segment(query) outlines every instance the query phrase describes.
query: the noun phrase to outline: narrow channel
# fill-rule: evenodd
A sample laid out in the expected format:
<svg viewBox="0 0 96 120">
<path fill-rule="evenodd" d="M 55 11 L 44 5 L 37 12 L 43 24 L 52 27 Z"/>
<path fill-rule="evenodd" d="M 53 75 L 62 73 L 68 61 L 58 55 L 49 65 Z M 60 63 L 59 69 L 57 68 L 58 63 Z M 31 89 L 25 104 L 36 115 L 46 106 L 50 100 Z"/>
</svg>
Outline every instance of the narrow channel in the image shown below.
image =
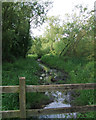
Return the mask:
<svg viewBox="0 0 96 120">
<path fill-rule="evenodd" d="M 43 71 L 40 77 L 41 80 L 45 82 L 42 84 L 57 84 L 66 83 L 66 81 L 67 75 L 64 73 L 60 71 L 55 69 L 51 69 L 45 65 L 41 63 L 39 59 L 38 58 L 38 63 L 40 67 L 41 67 Z M 71 103 L 71 97 L 72 99 L 71 94 L 72 91 L 53 91 L 51 92 L 45 92 L 46 95 L 50 97 L 50 99 L 53 99 L 53 102 L 50 103 L 43 108 L 43 109 L 52 108 L 66 107 L 70 107 L 72 106 Z M 67 118 L 65 119 L 69 118 L 67 119 L 72 118 L 76 118 L 76 113 L 64 113 L 62 114 L 58 114 L 46 115 L 42 115 L 38 117 L 40 118 L 38 119 L 43 120 L 43 118 L 53 118 L 51 119 L 56 118 Z"/>
</svg>

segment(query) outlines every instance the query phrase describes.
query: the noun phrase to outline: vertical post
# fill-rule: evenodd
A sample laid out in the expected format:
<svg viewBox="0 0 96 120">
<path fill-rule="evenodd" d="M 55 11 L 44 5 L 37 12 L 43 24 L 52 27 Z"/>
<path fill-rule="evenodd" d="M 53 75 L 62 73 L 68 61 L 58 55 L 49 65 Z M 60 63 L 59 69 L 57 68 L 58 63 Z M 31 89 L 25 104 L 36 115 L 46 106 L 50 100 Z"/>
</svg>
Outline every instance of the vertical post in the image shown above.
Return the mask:
<svg viewBox="0 0 96 120">
<path fill-rule="evenodd" d="M 25 81 L 25 77 L 20 77 L 19 80 L 19 85 L 20 89 L 19 87 L 20 90 L 19 95 L 20 109 L 20 118 L 26 118 L 26 88 Z"/>
</svg>

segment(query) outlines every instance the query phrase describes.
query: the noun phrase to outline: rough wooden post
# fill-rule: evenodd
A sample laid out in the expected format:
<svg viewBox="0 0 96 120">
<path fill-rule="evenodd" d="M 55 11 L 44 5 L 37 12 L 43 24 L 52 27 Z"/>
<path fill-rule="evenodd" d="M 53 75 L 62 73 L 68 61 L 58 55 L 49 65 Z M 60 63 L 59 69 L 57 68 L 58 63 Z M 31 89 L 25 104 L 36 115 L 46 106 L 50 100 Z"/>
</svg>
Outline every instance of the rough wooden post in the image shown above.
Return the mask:
<svg viewBox="0 0 96 120">
<path fill-rule="evenodd" d="M 19 95 L 20 109 L 20 118 L 26 118 L 26 90 L 25 81 L 25 77 L 20 77 L 19 80 L 19 84 L 20 90 Z"/>
</svg>

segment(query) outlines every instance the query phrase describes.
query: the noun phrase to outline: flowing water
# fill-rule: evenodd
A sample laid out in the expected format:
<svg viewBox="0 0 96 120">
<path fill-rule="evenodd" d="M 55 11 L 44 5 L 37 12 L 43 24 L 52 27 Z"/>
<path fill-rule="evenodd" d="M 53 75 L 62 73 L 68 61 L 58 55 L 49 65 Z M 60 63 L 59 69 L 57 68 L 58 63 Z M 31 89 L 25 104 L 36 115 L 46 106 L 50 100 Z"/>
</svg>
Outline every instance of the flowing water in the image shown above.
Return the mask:
<svg viewBox="0 0 96 120">
<path fill-rule="evenodd" d="M 52 99 L 53 99 L 53 102 L 52 102 L 44 107 L 43 109 L 52 108 L 66 107 L 70 107 L 72 106 L 71 103 L 71 98 L 72 100 L 71 93 L 73 91 L 53 91 L 51 92 L 46 92 L 44 93 L 48 96 Z M 43 71 L 43 72 L 40 77 L 41 80 L 45 82 L 42 84 L 58 84 L 60 81 L 60 84 L 62 80 L 64 84 L 64 80 L 65 82 L 66 80 L 67 75 L 64 73 L 62 73 L 62 72 L 55 69 L 51 69 L 47 67 L 38 60 L 38 64 L 39 64 Z M 46 115 L 42 115 L 38 117 L 40 118 L 38 119 L 43 120 L 43 118 L 52 118 L 50 119 L 55 118 L 67 118 L 65 119 L 70 118 L 76 118 L 76 113 L 64 113 L 62 114 L 58 114 Z"/>
<path fill-rule="evenodd" d="M 60 91 L 53 92 L 53 90 L 50 94 L 49 92 L 44 93 L 51 97 L 54 97 L 54 101 L 51 103 L 47 105 L 46 104 L 46 108 L 45 106 L 44 109 L 51 108 L 57 108 L 61 107 L 59 108 L 64 107 L 71 107 L 70 100 L 70 92 L 65 92 L 67 93 L 63 92 L 58 92 Z M 39 118 L 76 118 L 76 113 L 64 113 L 66 114 L 62 113 L 64 114 L 59 114 L 45 115 L 40 116 Z"/>
</svg>

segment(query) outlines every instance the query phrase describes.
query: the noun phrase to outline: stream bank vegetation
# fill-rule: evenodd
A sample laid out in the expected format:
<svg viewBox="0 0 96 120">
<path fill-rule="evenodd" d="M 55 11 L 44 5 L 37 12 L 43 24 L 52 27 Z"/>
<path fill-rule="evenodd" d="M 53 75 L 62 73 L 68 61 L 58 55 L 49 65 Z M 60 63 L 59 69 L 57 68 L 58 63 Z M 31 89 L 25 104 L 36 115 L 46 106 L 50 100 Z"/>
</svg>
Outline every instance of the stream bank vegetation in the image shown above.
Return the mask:
<svg viewBox="0 0 96 120">
<path fill-rule="evenodd" d="M 37 62 L 36 61 L 36 56 L 34 57 L 28 57 L 25 59 L 22 58 L 18 60 L 13 63 L 3 63 L 3 76 L 2 80 L 3 78 L 2 84 L 5 85 L 18 85 L 19 83 L 19 77 L 21 76 L 25 76 L 26 80 L 26 85 L 37 85 L 41 84 L 41 82 L 39 78 L 41 73 L 42 73 L 42 71 L 40 67 L 39 67 Z M 45 106 L 43 105 L 50 103 L 52 100 L 49 99 L 48 96 L 44 95 L 44 93 L 27 93 L 27 108 L 38 108 L 38 105 L 40 109 L 41 108 Z M 3 110 L 6 110 L 19 109 L 19 94 L 14 93 L 16 94 L 9 93 L 11 94 L 3 94 L 2 99 L 3 103 L 2 101 L 2 106 Z M 7 101 L 12 101 L 11 104 Z"/>
<path fill-rule="evenodd" d="M 36 27 L 42 24 L 44 21 L 46 17 L 46 15 L 48 11 L 52 5 L 52 2 L 50 1 L 44 1 L 40 0 L 38 3 L 38 0 L 32 0 L 32 2 L 3 2 L 2 5 L 2 42 L 3 40 L 2 47 L 2 58 L 3 62 L 2 67 L 2 85 L 18 85 L 19 83 L 19 77 L 23 76 L 26 77 L 26 84 L 29 85 L 37 85 L 41 84 L 39 77 L 42 71 L 37 62 L 36 61 L 36 56 L 28 57 L 27 56 L 29 50 L 32 45 L 32 41 L 30 32 L 30 28 Z M 43 93 L 28 93 L 27 96 L 27 108 L 37 108 L 38 106 L 41 108 L 42 108 L 44 104 L 48 104 L 50 101 L 50 99 Z M 19 95 L 17 94 L 3 94 L 2 97 L 2 110 L 15 110 L 19 109 Z M 33 26 L 30 25 L 32 24 Z M 42 104 L 41 102 L 42 100 Z"/>
<path fill-rule="evenodd" d="M 94 63 L 95 65 L 94 56 L 95 51 L 94 48 L 94 31 L 96 30 L 94 22 L 94 11 L 89 11 L 87 7 L 83 7 L 82 5 L 77 5 L 74 9 L 73 15 L 66 14 L 67 20 L 61 22 L 60 18 L 54 16 L 46 18 L 46 14 L 50 6 L 51 2 L 42 3 L 42 4 L 34 0 L 32 4 L 26 3 L 27 4 L 21 3 L 13 3 L 9 2 L 3 3 L 2 15 L 3 21 L 3 51 L 3 77 L 2 85 L 19 85 L 19 79 L 17 78 L 22 76 L 26 77 L 26 85 L 39 85 L 43 83 L 40 77 L 42 70 L 37 62 L 38 57 L 41 61 L 41 62 L 47 65 L 51 68 L 54 68 L 63 72 L 68 73 L 68 77 L 66 79 L 66 83 L 70 84 L 73 83 L 91 83 L 95 82 L 94 77 Z M 86 90 L 78 91 L 76 90 L 74 94 L 75 98 L 72 103 L 74 105 L 95 105 L 96 103 L 95 96 L 96 90 Z M 37 107 L 43 108 L 45 104 L 49 104 L 50 100 L 44 93 L 27 93 L 27 108 L 39 108 Z M 2 94 L 2 104 L 3 110 L 19 109 L 19 103 L 18 94 Z M 30 37 L 30 22 L 34 22 L 34 27 L 40 23 L 44 23 L 45 18 L 48 24 L 45 29 L 44 35 L 37 37 Z M 87 113 L 78 113 L 77 118 L 96 118 L 96 112 L 89 112 Z M 79 11 L 79 15 L 74 12 L 78 10 Z M 8 9 L 8 11 L 5 10 Z"/>
<path fill-rule="evenodd" d="M 83 7 L 82 5 L 77 5 L 74 9 L 74 11 L 72 15 L 66 15 L 67 19 L 67 21 L 63 21 L 62 23 L 62 25 L 59 17 L 54 17 L 54 16 L 47 18 L 47 22 L 48 24 L 43 35 L 34 39 L 33 45 L 29 52 L 29 53 L 36 54 L 37 52 L 38 58 L 41 58 L 41 62 L 51 68 L 54 68 L 58 70 L 63 70 L 61 71 L 67 72 L 69 77 L 67 78 L 66 83 L 70 84 L 73 83 L 93 83 L 95 82 L 94 77 L 94 63 L 95 65 L 94 56 L 95 51 L 94 46 L 94 32 L 96 28 L 94 20 L 94 14 L 91 10 L 90 12 L 87 7 Z M 72 104 L 75 105 L 91 105 L 96 104 L 95 97 L 95 90 L 85 90 L 79 91 L 77 90 L 75 95 L 76 99 L 74 100 Z M 89 112 L 91 113 L 78 114 L 77 117 L 82 118 L 95 118 L 96 112 Z M 76 11 L 79 10 L 79 15 L 77 15 L 75 11 Z"/>
</svg>

